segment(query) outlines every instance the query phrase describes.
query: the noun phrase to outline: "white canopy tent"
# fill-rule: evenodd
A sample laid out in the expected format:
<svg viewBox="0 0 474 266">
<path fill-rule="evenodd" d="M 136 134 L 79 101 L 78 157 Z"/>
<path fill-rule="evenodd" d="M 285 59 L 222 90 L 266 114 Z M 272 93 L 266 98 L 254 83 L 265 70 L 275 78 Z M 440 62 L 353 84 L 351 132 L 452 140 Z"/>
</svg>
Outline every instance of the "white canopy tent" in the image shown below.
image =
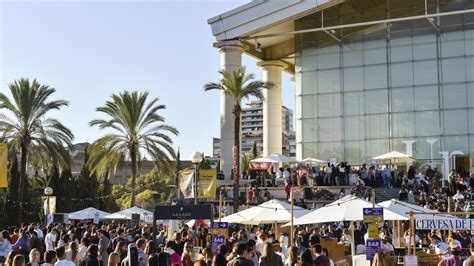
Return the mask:
<svg viewBox="0 0 474 266">
<path fill-rule="evenodd" d="M 309 157 L 299 161 L 300 163 L 309 164 L 313 163 L 314 164 L 324 164 L 328 162 L 321 160 L 315 158 Z"/>
<path fill-rule="evenodd" d="M 145 222 L 148 223 L 152 223 L 153 219 L 153 213 L 151 212 L 135 206 L 131 208 L 124 210 L 105 216 L 104 219 L 111 220 L 131 220 L 132 218 L 132 214 L 140 214 L 140 220 Z"/>
<path fill-rule="evenodd" d="M 300 225 L 322 223 L 342 221 L 359 221 L 363 220 L 363 208 L 372 208 L 373 204 L 372 203 L 352 195 L 348 195 L 336 201 L 315 210 L 301 217 L 294 220 L 294 225 Z M 384 220 L 409 220 L 405 217 L 388 209 L 384 208 Z M 383 207 L 376 204 L 375 207 Z M 284 226 L 288 226 L 291 224 L 287 224 Z"/>
<path fill-rule="evenodd" d="M 94 219 L 98 212 L 99 220 L 103 220 L 105 216 L 110 215 L 110 213 L 104 212 L 92 207 L 91 207 L 71 213 L 68 214 L 68 219 L 71 220 L 90 220 Z"/>
<path fill-rule="evenodd" d="M 289 203 L 285 202 L 275 199 L 273 199 L 264 203 L 236 213 L 230 215 L 222 218 L 222 221 L 225 222 L 243 224 L 257 225 L 262 224 L 285 223 L 291 220 L 291 206 Z M 294 217 L 300 217 L 304 215 L 309 213 L 310 211 L 294 205 Z"/>
<path fill-rule="evenodd" d="M 289 157 L 279 154 L 275 154 L 277 153 L 273 154 L 263 157 L 252 160 L 249 162 L 259 162 L 278 163 L 296 163 L 298 162 L 295 158 Z"/>
</svg>

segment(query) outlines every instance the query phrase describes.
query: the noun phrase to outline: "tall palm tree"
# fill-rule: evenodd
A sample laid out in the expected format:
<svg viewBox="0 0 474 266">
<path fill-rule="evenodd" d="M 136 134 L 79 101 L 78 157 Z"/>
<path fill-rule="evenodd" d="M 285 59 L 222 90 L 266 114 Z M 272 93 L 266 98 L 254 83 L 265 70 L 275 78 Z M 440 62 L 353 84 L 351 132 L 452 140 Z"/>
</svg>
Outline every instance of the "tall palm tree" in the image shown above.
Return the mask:
<svg viewBox="0 0 474 266">
<path fill-rule="evenodd" d="M 251 97 L 255 97 L 260 100 L 264 100 L 262 89 L 267 88 L 269 89 L 273 87 L 273 84 L 266 82 L 254 80 L 254 74 L 246 74 L 245 67 L 242 67 L 232 73 L 223 70 L 219 70 L 221 77 L 220 83 L 212 82 L 204 85 L 204 91 L 219 90 L 229 97 L 233 99 L 233 105 L 232 112 L 234 116 L 234 134 L 233 157 L 232 180 L 233 178 L 233 204 L 234 212 L 237 212 L 238 208 L 240 169 L 240 140 L 241 114 L 242 110 L 241 105 L 242 100 L 247 99 Z"/>
<path fill-rule="evenodd" d="M 52 165 L 56 165 L 60 168 L 70 164 L 70 156 L 68 151 L 65 147 L 71 148 L 72 144 L 73 136 L 72 132 L 59 121 L 45 116 L 52 110 L 60 110 L 63 106 L 68 106 L 68 102 L 64 100 L 55 100 L 49 101 L 49 97 L 55 92 L 55 89 L 39 83 L 35 78 L 31 83 L 29 79 L 22 79 L 14 81 L 8 85 L 12 98 L 8 98 L 4 93 L 0 93 L 0 134 L 0 142 L 8 142 L 11 152 L 20 152 L 21 156 L 18 198 L 19 207 L 18 216 L 18 222 L 21 223 L 23 206 L 23 192 L 27 175 L 26 171 L 28 163 L 46 168 Z"/>
<path fill-rule="evenodd" d="M 172 166 L 171 159 L 175 159 L 175 153 L 172 146 L 173 142 L 168 133 L 176 136 L 179 132 L 174 127 L 164 124 L 165 118 L 157 113 L 165 109 L 165 105 L 158 104 L 158 98 L 153 99 L 147 103 L 149 92 L 125 91 L 121 93 L 112 95 L 111 100 L 107 101 L 103 107 L 98 107 L 96 111 L 107 115 L 109 120 L 101 119 L 91 121 L 90 126 L 99 126 L 100 129 L 110 129 L 114 133 L 107 134 L 94 142 L 90 147 L 90 157 L 88 163 L 88 167 L 99 176 L 104 177 L 114 172 L 118 165 L 122 162 L 124 158 L 128 157 L 131 161 L 132 177 L 131 207 L 135 206 L 136 186 L 136 180 L 139 174 L 140 155 L 143 152 L 152 156 L 158 167 L 164 167 L 168 168 Z"/>
</svg>

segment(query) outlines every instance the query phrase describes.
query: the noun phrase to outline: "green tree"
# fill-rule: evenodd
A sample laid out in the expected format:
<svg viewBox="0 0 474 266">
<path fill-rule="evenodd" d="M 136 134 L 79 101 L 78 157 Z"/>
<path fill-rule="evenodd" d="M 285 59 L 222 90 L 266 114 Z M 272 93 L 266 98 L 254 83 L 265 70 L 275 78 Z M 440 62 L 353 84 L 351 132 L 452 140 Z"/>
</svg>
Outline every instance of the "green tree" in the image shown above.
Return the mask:
<svg viewBox="0 0 474 266">
<path fill-rule="evenodd" d="M 154 204 L 155 198 L 155 193 L 159 194 L 160 202 L 167 202 L 171 200 L 174 194 L 173 190 L 168 187 L 170 185 L 174 185 L 169 170 L 162 169 L 158 170 L 156 167 L 149 173 L 141 176 L 136 179 L 136 205 L 147 205 Z M 116 204 L 121 208 L 126 208 L 130 206 L 131 198 L 130 192 L 132 189 L 132 180 L 128 180 L 127 184 L 118 184 L 113 186 L 112 193 L 114 195 L 121 195 L 116 199 Z"/>
<path fill-rule="evenodd" d="M 19 183 L 18 185 L 19 180 L 18 161 L 17 156 L 15 152 L 10 152 L 9 157 L 10 164 L 8 172 L 8 188 L 6 189 L 6 193 L 5 197 L 4 206 L 5 215 L 1 215 L 2 217 L 2 224 L 7 225 L 18 224 L 17 217 L 18 219 L 17 213 L 18 209 L 17 209 L 19 205 L 17 201 L 18 199 Z"/>
<path fill-rule="evenodd" d="M 242 110 L 241 106 L 242 100 L 252 97 L 256 97 L 260 100 L 264 100 L 262 89 L 273 87 L 273 84 L 263 82 L 263 81 L 254 80 L 254 74 L 246 74 L 245 67 L 242 67 L 232 73 L 223 70 L 219 70 L 221 77 L 220 83 L 216 83 L 212 82 L 204 85 L 204 91 L 215 90 L 219 90 L 229 97 L 233 100 L 233 105 L 232 112 L 234 116 L 234 134 L 233 157 L 232 180 L 233 178 L 233 204 L 234 212 L 237 212 L 238 208 L 240 169 L 240 142 L 241 114 Z"/>
<path fill-rule="evenodd" d="M 136 206 L 135 198 L 136 194 L 135 187 L 137 178 L 139 174 L 138 169 L 140 161 L 140 154 L 143 152 L 152 156 L 158 167 L 169 168 L 172 164 L 171 159 L 175 159 L 175 153 L 172 146 L 173 142 L 169 134 L 178 135 L 178 130 L 171 126 L 164 124 L 165 118 L 157 113 L 165 108 L 166 106 L 158 104 L 158 98 L 153 99 L 147 103 L 149 92 L 140 92 L 136 91 L 130 92 L 126 91 L 121 93 L 112 95 L 112 100 L 106 102 L 105 106 L 96 108 L 97 112 L 103 113 L 109 116 L 109 120 L 101 119 L 90 121 L 90 126 L 99 126 L 100 129 L 108 129 L 114 132 L 106 135 L 100 138 L 91 145 L 90 150 L 90 158 L 88 165 L 92 171 L 100 177 L 104 177 L 109 173 L 113 173 L 126 156 L 131 160 L 132 173 L 130 206 Z"/>
<path fill-rule="evenodd" d="M 53 118 L 46 117 L 50 111 L 59 110 L 63 107 L 68 105 L 68 102 L 64 100 L 55 100 L 49 101 L 50 96 L 55 92 L 54 88 L 41 84 L 35 80 L 31 81 L 28 79 L 21 79 L 13 82 L 8 85 L 13 99 L 8 98 L 5 93 L 0 93 L 0 115 L 0 142 L 6 141 L 9 145 L 10 149 L 15 152 L 21 152 L 18 197 L 18 222 L 21 223 L 23 210 L 23 202 L 27 176 L 26 170 L 28 162 L 34 166 L 40 166 L 47 170 L 48 165 L 55 164 L 62 168 L 70 164 L 70 157 L 68 151 L 64 147 L 72 147 L 73 133 L 59 121 Z"/>
</svg>

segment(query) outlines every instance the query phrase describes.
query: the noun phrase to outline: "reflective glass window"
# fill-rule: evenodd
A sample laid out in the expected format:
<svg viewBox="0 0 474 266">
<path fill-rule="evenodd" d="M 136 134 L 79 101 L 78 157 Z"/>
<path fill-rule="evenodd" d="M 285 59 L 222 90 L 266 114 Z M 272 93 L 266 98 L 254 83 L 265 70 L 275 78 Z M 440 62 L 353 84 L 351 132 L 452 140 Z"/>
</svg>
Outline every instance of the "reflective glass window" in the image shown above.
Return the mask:
<svg viewBox="0 0 474 266">
<path fill-rule="evenodd" d="M 391 59 L 390 57 L 391 62 L 397 62 L 410 61 L 413 59 L 412 46 L 412 42 L 411 38 L 395 38 L 391 40 L 391 45 L 390 49 L 391 55 Z"/>
<path fill-rule="evenodd" d="M 320 93 L 335 92 L 337 92 L 341 90 L 340 74 L 340 69 L 332 69 L 330 70 L 322 70 L 318 71 L 318 87 L 317 91 Z"/>
<path fill-rule="evenodd" d="M 389 152 L 389 140 L 387 139 L 376 139 L 372 140 L 367 140 L 365 144 L 366 148 L 366 159 L 372 158 L 376 156 L 384 154 L 388 152 Z"/>
<path fill-rule="evenodd" d="M 466 61 L 464 57 L 460 57 L 458 58 L 445 58 L 442 60 L 443 82 L 464 82 L 466 79 L 466 72 L 463 70 L 466 69 Z"/>
<path fill-rule="evenodd" d="M 453 108 L 462 108 L 467 107 L 467 103 L 466 84 L 444 84 L 443 87 L 443 104 L 444 108 L 450 109 Z"/>
<path fill-rule="evenodd" d="M 447 136 L 448 135 L 467 134 L 468 130 L 468 128 L 467 109 L 461 109 L 457 110 L 448 110 L 444 111 L 444 132 Z"/>
<path fill-rule="evenodd" d="M 468 107 L 474 107 L 474 83 L 467 83 L 467 103 Z"/>
<path fill-rule="evenodd" d="M 319 118 L 318 121 L 319 140 L 322 141 L 337 141 L 341 140 L 341 118 Z"/>
<path fill-rule="evenodd" d="M 319 117 L 329 117 L 340 116 L 341 114 L 341 96 L 338 92 L 333 94 L 319 94 L 317 98 L 317 102 L 318 114 Z"/>
<path fill-rule="evenodd" d="M 412 86 L 413 84 L 413 63 L 411 62 L 407 62 L 403 63 L 397 63 L 391 64 L 391 79 L 392 87 L 408 86 Z"/>
<path fill-rule="evenodd" d="M 359 91 L 357 92 L 350 92 L 344 93 L 344 113 L 347 115 L 359 115 L 364 114 L 365 110 L 365 106 L 364 93 L 363 91 Z"/>
<path fill-rule="evenodd" d="M 319 158 L 326 158 L 328 159 L 333 157 L 337 158 L 338 162 L 342 160 L 342 146 L 341 142 L 320 142 L 319 145 Z"/>
<path fill-rule="evenodd" d="M 302 112 L 303 118 L 314 118 L 318 116 L 317 107 L 317 96 L 315 95 L 305 95 L 303 96 L 302 97 Z"/>
<path fill-rule="evenodd" d="M 468 55 L 474 55 L 474 30 L 468 30 L 470 31 L 465 31 L 465 54 Z"/>
<path fill-rule="evenodd" d="M 438 80 L 437 60 L 427 60 L 425 61 L 416 61 L 414 64 L 414 84 L 416 85 L 437 84 Z"/>
<path fill-rule="evenodd" d="M 466 59 L 466 77 L 467 81 L 474 81 L 474 56 L 467 56 Z"/>
<path fill-rule="evenodd" d="M 317 72 L 315 71 L 309 71 L 307 72 L 302 72 L 301 75 L 301 87 L 302 94 L 313 94 L 317 92 Z"/>
<path fill-rule="evenodd" d="M 344 141 L 345 161 L 347 161 L 349 165 L 350 164 L 358 164 L 365 161 L 365 142 L 363 141 L 346 141 L 345 143 Z"/>
<path fill-rule="evenodd" d="M 362 66 L 364 63 L 364 57 L 363 44 L 361 43 L 354 43 L 352 44 L 344 45 L 343 48 L 344 53 L 343 57 L 343 61 L 344 67 L 351 66 Z"/>
<path fill-rule="evenodd" d="M 468 137 L 467 135 L 465 136 L 446 136 L 445 139 L 445 150 L 450 152 L 455 151 L 460 151 L 466 154 L 468 154 L 469 150 L 468 149 Z"/>
<path fill-rule="evenodd" d="M 317 132 L 318 134 L 317 125 L 317 119 L 302 119 L 302 138 L 303 142 L 313 142 L 317 141 L 317 136 L 318 138 Z"/>
<path fill-rule="evenodd" d="M 343 71 L 344 81 L 344 91 L 354 91 L 363 90 L 364 88 L 364 82 L 363 67 L 353 67 L 349 68 L 345 68 Z"/>
<path fill-rule="evenodd" d="M 364 64 L 368 65 L 373 64 L 377 64 L 386 63 L 386 57 L 387 59 L 386 50 L 386 44 L 385 40 L 381 40 L 379 41 L 375 41 L 365 42 L 364 45 Z"/>
<path fill-rule="evenodd" d="M 427 110 L 438 109 L 439 105 L 438 91 L 438 87 L 436 85 L 432 86 L 423 86 L 415 87 L 415 109 L 418 110 Z"/>
<path fill-rule="evenodd" d="M 318 52 L 318 60 L 317 65 L 318 63 L 318 69 L 322 69 L 335 68 L 340 66 L 340 59 L 339 46 L 338 48 L 337 46 L 337 51 L 333 52 L 330 51 L 332 50 L 336 50 L 336 49 L 332 49 L 328 51 L 322 51 Z M 319 49 L 319 50 L 323 50 L 326 48 L 321 48 L 323 49 Z M 330 48 L 334 48 L 332 47 L 327 47 Z"/>
<path fill-rule="evenodd" d="M 344 139 L 349 140 L 364 140 L 365 138 L 365 117 L 363 116 L 352 116 L 350 117 L 345 117 L 344 120 L 344 130 L 345 132 Z"/>
<path fill-rule="evenodd" d="M 442 57 L 463 56 L 464 56 L 464 33 L 462 32 L 448 32 L 443 34 L 441 38 L 441 53 Z"/>
<path fill-rule="evenodd" d="M 406 137 L 415 136 L 415 113 L 413 112 L 410 112 L 406 113 L 393 113 L 392 116 L 392 120 L 393 136 L 396 137 Z"/>
<path fill-rule="evenodd" d="M 417 136 L 431 136 L 438 135 L 441 133 L 439 120 L 439 112 L 437 111 L 426 111 L 424 112 L 417 112 L 415 113 L 416 131 Z"/>
<path fill-rule="evenodd" d="M 413 87 L 409 87 L 405 88 L 392 88 L 391 91 L 391 97 L 392 111 L 395 112 L 413 111 L 414 109 L 414 97 L 413 99 L 414 94 Z"/>
<path fill-rule="evenodd" d="M 426 35 L 424 36 L 418 36 L 413 38 L 413 56 L 415 60 L 426 59 L 436 58 L 437 57 L 436 46 L 436 36 L 434 35 Z"/>
<path fill-rule="evenodd" d="M 388 112 L 388 90 L 386 89 L 382 89 L 380 90 L 371 90 L 365 91 L 365 106 L 366 114 L 384 113 Z"/>
<path fill-rule="evenodd" d="M 365 89 L 369 89 L 386 88 L 387 86 L 387 74 L 386 65 L 376 65 L 372 66 L 368 66 L 364 67 L 364 71 Z"/>
<path fill-rule="evenodd" d="M 388 127 L 388 114 L 377 114 L 375 115 L 367 115 L 365 124 L 366 128 L 365 130 L 367 139 L 368 138 L 384 138 L 388 137 L 389 128 Z"/>
</svg>

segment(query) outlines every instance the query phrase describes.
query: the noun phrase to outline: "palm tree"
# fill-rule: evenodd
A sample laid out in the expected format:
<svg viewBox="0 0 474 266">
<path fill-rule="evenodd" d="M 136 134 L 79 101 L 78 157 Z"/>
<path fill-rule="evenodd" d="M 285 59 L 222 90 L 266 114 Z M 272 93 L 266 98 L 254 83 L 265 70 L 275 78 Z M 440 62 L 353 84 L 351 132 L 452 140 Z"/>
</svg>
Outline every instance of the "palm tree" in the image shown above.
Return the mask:
<svg viewBox="0 0 474 266">
<path fill-rule="evenodd" d="M 131 160 L 132 178 L 131 207 L 135 206 L 136 186 L 136 180 L 139 174 L 140 152 L 144 152 L 152 156 L 158 167 L 163 167 L 168 168 L 172 166 L 171 159 L 175 159 L 175 153 L 172 146 L 173 142 L 168 133 L 174 135 L 178 135 L 178 130 L 164 123 L 166 119 L 157 112 L 166 109 L 165 105 L 158 104 L 158 98 L 153 99 L 147 103 L 148 96 L 148 92 L 141 92 L 135 91 L 131 92 L 125 91 L 118 94 L 113 94 L 110 101 L 107 101 L 103 107 L 98 107 L 96 111 L 110 116 L 108 120 L 100 119 L 91 121 L 90 126 L 99 126 L 100 129 L 110 129 L 114 133 L 107 134 L 94 142 L 90 148 L 90 157 L 88 163 L 89 168 L 100 177 L 104 177 L 114 172 L 118 165 L 127 157 Z"/>
<path fill-rule="evenodd" d="M 232 180 L 233 178 L 233 204 L 234 212 L 237 212 L 238 208 L 240 169 L 240 140 L 241 114 L 242 110 L 241 105 L 242 100 L 247 99 L 251 97 L 255 97 L 260 100 L 264 99 L 262 89 L 266 88 L 270 89 L 274 85 L 262 81 L 254 80 L 254 74 L 245 74 L 245 67 L 242 67 L 232 73 L 223 70 L 219 70 L 221 77 L 220 83 L 214 83 L 212 82 L 204 85 L 204 91 L 215 90 L 219 90 L 229 97 L 233 99 L 233 105 L 232 112 L 234 116 L 234 134 L 233 157 Z"/>
<path fill-rule="evenodd" d="M 63 106 L 68 106 L 68 102 L 64 100 L 55 100 L 49 101 L 48 98 L 55 92 L 54 88 L 41 84 L 35 79 L 31 82 L 27 79 L 21 79 L 13 82 L 8 85 L 13 99 L 8 98 L 4 93 L 0 93 L 0 110 L 5 111 L 0 113 L 0 142 L 8 142 L 11 152 L 21 152 L 21 159 L 18 198 L 19 205 L 18 218 L 18 222 L 21 223 L 23 206 L 23 192 L 26 180 L 26 169 L 28 163 L 47 168 L 53 165 L 57 166 L 61 168 L 70 164 L 70 158 L 68 150 L 64 147 L 72 147 L 73 133 L 59 121 L 53 118 L 46 117 L 47 113 L 53 110 L 60 110 Z"/>
</svg>

